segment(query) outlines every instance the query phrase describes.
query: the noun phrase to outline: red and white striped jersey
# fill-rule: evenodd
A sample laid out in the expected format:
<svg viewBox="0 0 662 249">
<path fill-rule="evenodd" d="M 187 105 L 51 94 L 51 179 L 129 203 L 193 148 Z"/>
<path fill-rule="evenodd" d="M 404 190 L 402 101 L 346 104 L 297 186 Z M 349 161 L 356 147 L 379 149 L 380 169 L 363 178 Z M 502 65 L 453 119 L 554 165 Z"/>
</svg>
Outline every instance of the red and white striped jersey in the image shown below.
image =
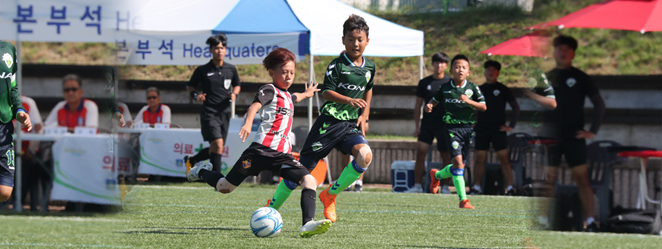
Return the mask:
<svg viewBox="0 0 662 249">
<path fill-rule="evenodd" d="M 287 153 L 291 153 L 291 144 L 289 136 L 293 122 L 294 102 L 297 96 L 292 96 L 288 91 L 280 89 L 272 84 L 268 84 L 261 87 L 255 97 L 253 102 L 260 102 L 262 106 L 258 113 L 262 120 L 256 136 L 254 142 L 261 144 L 279 152 Z"/>
<path fill-rule="evenodd" d="M 78 127 L 87 127 L 98 128 L 98 107 L 93 101 L 86 99 L 81 99 L 78 107 L 75 111 L 71 111 L 66 101 L 59 102 L 51 111 L 44 123 L 45 127 L 67 127 L 71 129 Z"/>
<path fill-rule="evenodd" d="M 153 125 L 156 123 L 171 124 L 171 110 L 167 105 L 163 104 L 159 104 L 159 106 L 155 112 L 151 112 L 148 105 L 144 106 L 138 113 L 136 117 L 135 122 L 137 124 L 146 123 L 150 123 L 148 124 Z"/>
</svg>

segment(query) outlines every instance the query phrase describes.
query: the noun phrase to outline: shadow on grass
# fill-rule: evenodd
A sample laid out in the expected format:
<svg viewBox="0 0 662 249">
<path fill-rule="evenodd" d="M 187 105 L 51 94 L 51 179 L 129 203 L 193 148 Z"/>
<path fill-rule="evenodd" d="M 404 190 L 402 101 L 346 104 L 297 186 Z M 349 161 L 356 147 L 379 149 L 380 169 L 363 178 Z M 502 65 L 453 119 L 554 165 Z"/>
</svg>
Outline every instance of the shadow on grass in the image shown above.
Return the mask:
<svg viewBox="0 0 662 249">
<path fill-rule="evenodd" d="M 195 230 L 220 231 L 250 231 L 250 229 L 235 228 L 213 227 L 144 227 L 145 230 L 127 231 L 119 232 L 117 233 L 132 234 L 164 234 L 183 235 L 196 234 Z M 178 231 L 180 230 L 190 230 L 188 231 Z"/>
<path fill-rule="evenodd" d="M 477 249 L 479 248 L 461 247 L 449 247 L 431 246 L 426 246 L 408 245 L 394 245 L 397 247 L 414 248 L 427 248 L 444 249 Z"/>
</svg>

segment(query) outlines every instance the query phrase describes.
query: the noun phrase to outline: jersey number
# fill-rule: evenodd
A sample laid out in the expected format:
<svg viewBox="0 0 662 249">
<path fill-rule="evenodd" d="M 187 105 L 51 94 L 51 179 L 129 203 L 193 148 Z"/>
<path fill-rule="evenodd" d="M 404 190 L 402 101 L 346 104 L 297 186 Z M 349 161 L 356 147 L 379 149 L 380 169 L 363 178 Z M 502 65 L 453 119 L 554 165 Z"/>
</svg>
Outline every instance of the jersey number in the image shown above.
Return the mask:
<svg viewBox="0 0 662 249">
<path fill-rule="evenodd" d="M 15 169 L 14 162 L 14 150 L 8 150 L 6 153 L 7 161 L 7 165 L 9 169 Z"/>
</svg>

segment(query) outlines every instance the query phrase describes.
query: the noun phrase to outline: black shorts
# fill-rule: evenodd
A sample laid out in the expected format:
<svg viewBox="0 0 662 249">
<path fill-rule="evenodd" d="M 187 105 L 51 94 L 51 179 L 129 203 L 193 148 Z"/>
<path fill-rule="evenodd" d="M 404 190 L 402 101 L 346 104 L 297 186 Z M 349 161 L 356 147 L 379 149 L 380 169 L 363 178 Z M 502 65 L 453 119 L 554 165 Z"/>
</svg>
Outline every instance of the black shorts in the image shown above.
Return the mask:
<svg viewBox="0 0 662 249">
<path fill-rule="evenodd" d="M 495 151 L 499 151 L 507 149 L 508 144 L 507 143 L 507 133 L 502 131 L 476 128 L 475 131 L 475 150 L 489 150 L 491 144 Z"/>
<path fill-rule="evenodd" d="M 201 127 L 201 131 L 204 141 L 213 141 L 221 138 L 225 141 L 227 137 L 230 123 L 231 115 L 229 109 L 222 112 L 216 113 L 206 113 L 203 108 L 200 119 Z"/>
<path fill-rule="evenodd" d="M 242 154 L 225 178 L 227 181 L 236 186 L 240 185 L 248 176 L 255 176 L 264 171 L 269 170 L 287 180 L 298 184 L 305 175 L 310 174 L 308 170 L 304 168 L 302 164 L 294 158 L 292 154 L 279 152 L 258 143 L 252 143 Z"/>
<path fill-rule="evenodd" d="M 5 124 L 0 122 L 0 184 L 5 186 L 14 187 L 15 159 L 13 136 L 14 136 L 14 127 L 12 123 Z"/>
<path fill-rule="evenodd" d="M 474 134 L 473 129 L 471 125 L 453 125 L 445 124 L 446 132 L 446 138 L 447 146 L 449 149 L 451 159 L 457 156 L 462 156 L 464 160 L 468 159 L 473 138 Z"/>
<path fill-rule="evenodd" d="M 567 163 L 570 168 L 585 164 L 587 163 L 586 156 L 587 152 L 586 145 L 586 141 L 583 139 L 561 139 L 558 144 L 549 145 L 549 166 L 555 166 L 557 167 L 561 165 L 561 160 L 563 154 Z"/>
<path fill-rule="evenodd" d="M 352 148 L 358 144 L 369 144 L 358 128 L 355 121 L 341 121 L 329 116 L 321 115 L 316 121 L 307 137 L 300 154 L 300 161 L 307 169 L 314 169 L 318 161 L 327 156 L 335 147 L 344 154 L 352 154 Z"/>
<path fill-rule="evenodd" d="M 418 137 L 418 141 L 431 145 L 435 137 L 437 140 L 437 148 L 440 152 L 444 152 L 448 151 L 447 143 L 445 139 L 446 135 L 445 129 L 443 125 L 437 125 L 437 126 L 421 123 L 420 133 Z"/>
</svg>

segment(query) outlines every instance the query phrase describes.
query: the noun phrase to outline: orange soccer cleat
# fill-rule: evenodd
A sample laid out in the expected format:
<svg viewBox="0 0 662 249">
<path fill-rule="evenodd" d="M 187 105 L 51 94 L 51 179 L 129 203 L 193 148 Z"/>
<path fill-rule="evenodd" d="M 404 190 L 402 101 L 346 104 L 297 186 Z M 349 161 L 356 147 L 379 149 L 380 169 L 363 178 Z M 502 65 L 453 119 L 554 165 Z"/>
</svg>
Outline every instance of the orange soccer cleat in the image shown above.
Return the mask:
<svg viewBox="0 0 662 249">
<path fill-rule="evenodd" d="M 332 222 L 336 222 L 336 211 L 335 206 L 336 202 L 335 200 L 337 196 L 338 195 L 333 195 L 328 193 L 328 189 L 326 189 L 320 193 L 319 197 L 324 207 L 324 211 L 323 211 L 325 218 L 330 220 Z"/>
<path fill-rule="evenodd" d="M 466 200 L 462 200 L 459 205 L 459 208 L 468 209 L 474 209 L 476 208 L 469 203 L 469 199 L 464 199 Z"/>
<path fill-rule="evenodd" d="M 440 180 L 435 178 L 436 173 L 440 170 L 436 169 L 431 169 L 429 173 L 430 175 L 431 180 L 430 185 L 430 192 L 434 194 L 438 193 L 439 191 Z"/>
</svg>

